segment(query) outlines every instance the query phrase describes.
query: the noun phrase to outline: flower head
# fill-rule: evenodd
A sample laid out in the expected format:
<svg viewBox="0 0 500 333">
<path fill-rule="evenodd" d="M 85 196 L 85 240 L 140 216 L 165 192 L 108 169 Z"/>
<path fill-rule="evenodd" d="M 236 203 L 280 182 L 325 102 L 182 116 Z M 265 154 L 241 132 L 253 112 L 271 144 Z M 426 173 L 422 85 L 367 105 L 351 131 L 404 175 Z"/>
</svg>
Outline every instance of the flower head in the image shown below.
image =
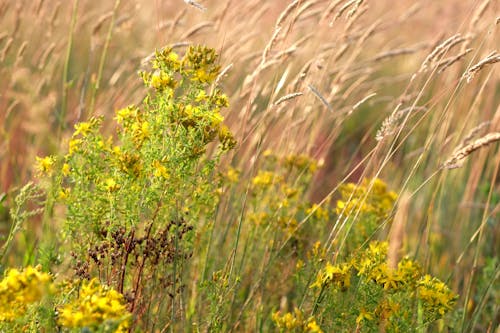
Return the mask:
<svg viewBox="0 0 500 333">
<path fill-rule="evenodd" d="M 126 308 L 126 305 L 122 294 L 106 286 L 101 285 L 95 278 L 89 281 L 84 282 L 80 291 L 79 297 L 72 302 L 63 306 L 60 310 L 60 313 L 58 321 L 61 326 L 68 328 L 86 328 L 92 331 L 107 332 L 127 332 L 129 325 L 130 314 Z"/>
</svg>

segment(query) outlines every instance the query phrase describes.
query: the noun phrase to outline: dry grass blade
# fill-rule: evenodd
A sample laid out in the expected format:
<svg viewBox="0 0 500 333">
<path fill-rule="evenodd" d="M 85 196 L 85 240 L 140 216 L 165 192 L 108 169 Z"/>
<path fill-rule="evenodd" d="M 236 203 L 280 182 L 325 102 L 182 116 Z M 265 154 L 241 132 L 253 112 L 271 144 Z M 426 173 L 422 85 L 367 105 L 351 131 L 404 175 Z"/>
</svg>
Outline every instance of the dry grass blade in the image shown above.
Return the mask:
<svg viewBox="0 0 500 333">
<path fill-rule="evenodd" d="M 321 18 L 321 21 L 323 21 L 327 19 L 335 10 L 340 4 L 343 1 L 341 0 L 336 0 L 338 1 L 333 1 L 326 9 L 324 12 L 324 13 Z"/>
<path fill-rule="evenodd" d="M 333 110 L 331 106 L 328 102 L 315 87 L 310 84 L 307 85 L 309 89 L 323 104 L 327 107 L 329 111 L 333 112 Z"/>
<path fill-rule="evenodd" d="M 350 7 L 352 7 L 347 14 L 348 18 L 352 17 L 356 12 L 361 4 L 363 3 L 363 0 L 352 0 L 350 1 L 349 1 L 341 7 L 334 18 L 332 22 L 336 20 L 341 17 L 346 10 Z"/>
<path fill-rule="evenodd" d="M 376 93 L 372 93 L 368 95 L 359 101 L 354 105 L 353 104 L 352 110 L 353 110 L 357 109 L 360 105 L 364 103 L 371 98 L 377 95 Z"/>
<path fill-rule="evenodd" d="M 5 44 L 5 45 L 1 52 L 0 53 L 0 62 L 2 62 L 5 60 L 6 56 L 12 45 L 14 39 L 11 37 L 10 37 Z"/>
<path fill-rule="evenodd" d="M 411 112 L 416 111 L 425 111 L 428 109 L 424 107 L 411 107 L 396 111 L 391 114 L 391 115 L 384 120 L 381 127 L 377 132 L 375 137 L 377 141 L 381 141 L 385 137 L 394 134 L 396 130 L 399 126 L 399 121 L 406 115 Z"/>
<path fill-rule="evenodd" d="M 477 63 L 464 73 L 463 77 L 467 79 L 467 83 L 470 83 L 477 72 L 478 72 L 486 66 L 489 65 L 496 63 L 500 61 L 500 54 L 496 51 L 494 51 L 491 53 L 485 58 Z"/>
<path fill-rule="evenodd" d="M 472 129 L 470 131 L 467 135 L 462 141 L 461 145 L 462 147 L 470 144 L 471 142 L 478 134 L 480 132 L 491 124 L 491 121 L 486 121 L 476 126 Z"/>
<path fill-rule="evenodd" d="M 170 34 L 174 34 L 173 33 L 176 27 L 179 23 L 180 21 L 186 13 L 187 11 L 187 9 L 183 9 L 175 16 L 170 27 Z"/>
<path fill-rule="evenodd" d="M 500 141 L 500 132 L 494 132 L 488 134 L 477 140 L 463 147 L 461 146 L 457 149 L 455 151 L 450 158 L 443 163 L 441 168 L 446 169 L 452 169 L 461 167 L 464 163 L 464 159 L 475 151 L 483 147 L 498 141 Z"/>
<path fill-rule="evenodd" d="M 40 58 L 38 65 L 38 68 L 41 69 L 45 68 L 45 67 L 50 56 L 53 52 L 56 46 L 56 44 L 55 43 L 51 43 L 43 53 L 41 57 Z"/>
<path fill-rule="evenodd" d="M 485 0 L 477 9 L 474 13 L 473 17 L 471 21 L 471 27 L 476 27 L 477 24 L 489 5 L 491 1 L 492 0 Z"/>
<path fill-rule="evenodd" d="M 381 53 L 378 55 L 374 57 L 372 61 L 376 62 L 384 59 L 391 58 L 396 56 L 412 54 L 418 51 L 422 47 L 417 47 L 413 48 L 406 48 L 393 50 Z"/>
<path fill-rule="evenodd" d="M 113 13 L 112 11 L 109 12 L 103 15 L 99 18 L 98 19 L 95 25 L 93 26 L 92 31 L 92 36 L 93 36 L 97 35 L 105 22 L 112 17 Z"/>
<path fill-rule="evenodd" d="M 290 14 L 302 1 L 303 0 L 295 0 L 287 6 L 283 12 L 280 15 L 276 23 L 276 29 L 281 27 L 281 24 L 287 19 Z"/>
<path fill-rule="evenodd" d="M 185 3 L 201 11 L 205 11 L 208 9 L 199 3 L 193 0 L 184 0 Z"/>
<path fill-rule="evenodd" d="M 438 74 L 441 73 L 449 67 L 458 61 L 462 59 L 462 58 L 473 50 L 472 48 L 469 48 L 457 55 L 456 56 L 445 59 L 438 64 Z"/>
<path fill-rule="evenodd" d="M 389 236 L 388 263 L 392 269 L 396 269 L 398 263 L 400 259 L 400 252 L 402 249 L 405 236 L 405 229 L 406 223 L 410 209 L 411 205 L 411 196 L 405 192 L 400 197 L 398 205 L 391 228 Z"/>
<path fill-rule="evenodd" d="M 420 68 L 419 72 L 426 72 L 431 64 L 442 57 L 446 52 L 454 46 L 466 40 L 467 39 L 459 34 L 457 34 L 447 39 L 438 45 L 426 58 L 422 64 L 421 68 Z"/>
<path fill-rule="evenodd" d="M 268 43 L 265 48 L 263 52 L 261 62 L 261 66 L 266 62 L 270 52 L 272 48 L 276 42 L 278 38 L 278 36 L 281 30 L 281 26 L 280 28 L 278 25 L 274 31 L 273 35 Z"/>
<path fill-rule="evenodd" d="M 222 70 L 217 77 L 214 83 L 214 86 L 218 86 L 220 82 L 221 79 L 230 71 L 233 66 L 233 64 L 231 63 Z"/>
<path fill-rule="evenodd" d="M 196 25 L 189 30 L 183 35 L 182 34 L 181 39 L 186 39 L 192 36 L 197 33 L 203 29 L 214 26 L 214 23 L 209 21 L 205 21 L 207 22 L 202 22 Z"/>
<path fill-rule="evenodd" d="M 288 94 L 278 99 L 274 104 L 274 105 L 278 105 L 284 102 L 295 98 L 303 95 L 303 93 L 301 92 L 298 92 L 294 93 Z"/>
</svg>

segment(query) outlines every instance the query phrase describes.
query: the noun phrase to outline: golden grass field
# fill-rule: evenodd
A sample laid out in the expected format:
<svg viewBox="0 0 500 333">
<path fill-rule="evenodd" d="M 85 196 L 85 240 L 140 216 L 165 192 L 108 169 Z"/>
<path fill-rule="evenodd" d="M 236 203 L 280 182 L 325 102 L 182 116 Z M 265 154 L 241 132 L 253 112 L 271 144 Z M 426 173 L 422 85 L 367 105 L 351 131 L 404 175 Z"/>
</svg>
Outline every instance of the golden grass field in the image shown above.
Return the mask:
<svg viewBox="0 0 500 333">
<path fill-rule="evenodd" d="M 113 133 L 115 111 L 141 101 L 147 93 L 136 73 L 146 68 L 154 52 L 170 45 L 181 55 L 189 45 L 207 45 L 219 53 L 222 73 L 217 82 L 228 97 L 230 106 L 220 111 L 239 144 L 220 161 L 220 173 L 238 169 L 240 182 L 219 197 L 211 239 L 204 267 L 211 273 L 233 266 L 238 277 L 225 294 L 232 302 L 221 306 L 218 331 L 246 332 L 279 330 L 271 322 L 271 311 L 292 312 L 300 303 L 292 288 L 294 269 L 318 240 L 326 247 L 325 260 L 335 258 L 346 223 L 334 213 L 342 184 L 360 184 L 364 178 L 380 178 L 398 195 L 383 237 L 391 244 L 389 255 L 397 259 L 406 254 L 419 261 L 425 271 L 445 282 L 458 296 L 453 328 L 438 323 L 421 331 L 496 332 L 500 329 L 499 241 L 500 201 L 500 71 L 499 2 L 476 0 L 413 1 L 311 0 L 199 1 L 206 11 L 180 0 L 158 1 L 121 0 L 25 1 L 0 0 L 0 233 L 6 239 L 12 224 L 9 211 L 20 188 L 35 177 L 36 157 L 62 153 L 66 148 L 76 125 L 92 116 L 104 116 L 103 131 Z M 272 240 L 272 228 L 254 226 L 245 215 L 260 204 L 251 202 L 250 185 L 271 152 L 277 156 L 306 154 L 320 164 L 301 199 L 331 211 L 330 218 L 311 228 L 310 214 L 297 222 L 309 230 L 299 242 L 300 254 L 279 257 L 279 274 L 266 271 L 273 256 L 263 244 Z M 17 235 L 8 255 L 1 260 L 2 269 L 36 263 L 37 244 L 43 243 L 46 219 L 34 215 Z M 180 324 L 166 324 L 165 331 L 217 331 L 208 324 L 202 326 L 204 313 L 190 314 L 187 305 L 180 299 L 175 316 Z M 189 286 L 202 281 L 206 272 L 190 272 L 185 303 L 199 297 Z M 197 234 L 210 229 L 194 226 Z M 209 146 L 207 155 L 216 150 Z M 185 324 L 191 319 L 199 324 Z"/>
</svg>

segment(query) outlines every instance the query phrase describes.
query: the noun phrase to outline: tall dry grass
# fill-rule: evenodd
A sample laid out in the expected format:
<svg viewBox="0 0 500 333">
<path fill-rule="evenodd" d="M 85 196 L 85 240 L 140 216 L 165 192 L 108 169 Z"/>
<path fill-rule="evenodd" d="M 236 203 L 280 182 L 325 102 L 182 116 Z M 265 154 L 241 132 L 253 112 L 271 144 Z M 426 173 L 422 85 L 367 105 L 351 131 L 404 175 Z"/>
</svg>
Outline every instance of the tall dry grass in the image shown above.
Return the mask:
<svg viewBox="0 0 500 333">
<path fill-rule="evenodd" d="M 115 109 L 140 100 L 144 93 L 135 77 L 144 60 L 156 48 L 172 44 L 179 50 L 190 44 L 205 44 L 220 50 L 223 74 L 217 81 L 229 95 L 231 107 L 226 116 L 239 141 L 238 150 L 225 163 L 241 169 L 245 178 L 253 177 L 266 148 L 281 153 L 306 153 L 326 163 L 309 194 L 313 201 L 326 205 L 342 183 L 376 176 L 384 179 L 404 197 L 402 219 L 393 235 L 397 235 L 402 252 L 412 253 L 426 264 L 426 269 L 453 284 L 467 310 L 463 316 L 463 329 L 494 330 L 495 321 L 481 322 L 481 295 L 475 295 L 476 283 L 486 258 L 498 256 L 499 179 L 498 134 L 500 130 L 498 52 L 498 3 L 494 1 L 335 1 L 313 0 L 277 1 L 198 1 L 207 11 L 177 1 L 6 1 L 0 3 L 0 108 L 1 137 L 0 150 L 0 190 L 7 194 L 6 206 L 10 205 L 13 191 L 32 177 L 34 156 L 57 152 L 70 133 L 74 123 L 93 114 L 111 115 Z M 242 265 L 237 274 L 244 277 L 240 288 L 248 294 L 242 308 L 260 307 L 258 291 L 272 258 L 264 258 L 257 273 L 252 265 Z M 236 213 L 223 201 L 217 214 L 221 228 L 244 244 L 251 240 L 249 226 L 238 226 Z M 232 254 L 212 263 L 212 267 L 220 267 L 233 260 L 244 263 L 245 250 L 221 235 L 215 235 L 213 251 Z M 345 221 L 338 220 L 324 226 L 318 238 L 330 246 L 337 242 Z M 255 329 L 240 313 L 232 313 L 234 331 Z M 442 168 L 460 163 L 457 169 Z"/>
</svg>

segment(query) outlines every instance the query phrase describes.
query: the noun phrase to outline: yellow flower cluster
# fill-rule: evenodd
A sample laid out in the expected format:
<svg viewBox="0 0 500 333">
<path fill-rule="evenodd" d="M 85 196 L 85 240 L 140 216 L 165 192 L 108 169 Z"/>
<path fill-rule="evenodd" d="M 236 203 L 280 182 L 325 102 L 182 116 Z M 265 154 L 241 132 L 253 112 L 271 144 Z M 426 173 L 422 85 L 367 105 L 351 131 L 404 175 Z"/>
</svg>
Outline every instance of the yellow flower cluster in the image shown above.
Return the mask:
<svg viewBox="0 0 500 333">
<path fill-rule="evenodd" d="M 417 280 L 421 275 L 421 268 L 417 263 L 407 258 L 405 258 L 398 263 L 397 269 L 390 268 L 387 262 L 387 256 L 388 242 L 378 242 L 374 241 L 369 244 L 369 248 L 363 253 L 360 255 L 359 259 L 353 260 L 353 265 L 358 272 L 358 275 L 373 281 L 384 288 L 386 290 L 396 290 L 409 285 L 413 286 Z"/>
<path fill-rule="evenodd" d="M 42 158 L 37 156 L 36 159 L 36 170 L 40 173 L 38 174 L 44 175 L 51 176 L 54 170 L 54 165 L 56 161 L 54 156 L 47 156 Z"/>
<path fill-rule="evenodd" d="M 240 178 L 241 171 L 230 166 L 224 176 L 225 179 L 230 183 L 238 183 L 238 182 Z"/>
<path fill-rule="evenodd" d="M 382 325 L 386 328 L 398 328 L 398 319 L 412 311 L 417 311 L 412 307 L 416 304 L 421 304 L 425 322 L 428 323 L 441 318 L 452 309 L 457 297 L 443 282 L 429 275 L 422 276 L 422 270 L 418 263 L 408 258 L 401 259 L 395 268 L 389 266 L 387 259 L 388 243 L 374 241 L 364 250 L 357 254 L 348 262 L 334 265 L 328 262 L 318 273 L 315 282 L 309 287 L 320 290 L 320 296 L 326 287 L 333 286 L 334 295 L 345 298 L 350 296 L 335 294 L 339 290 L 346 293 L 353 292 L 357 295 L 367 291 L 371 295 L 375 295 L 380 292 L 381 297 L 377 300 L 373 298 L 368 302 L 358 303 L 354 313 L 357 327 L 364 325 Z M 313 251 L 317 248 L 319 244 L 314 246 Z M 400 300 L 409 300 L 404 303 Z"/>
<path fill-rule="evenodd" d="M 438 279 L 429 275 L 425 275 L 417 282 L 418 297 L 423 303 L 424 310 L 433 318 L 439 318 L 452 309 L 452 308 L 455 303 L 458 296 L 451 291 L 446 285 Z"/>
<path fill-rule="evenodd" d="M 324 208 L 321 206 L 317 204 L 313 204 L 310 208 L 306 209 L 306 214 L 309 215 L 314 216 L 318 221 L 322 221 L 327 222 L 329 219 L 329 213 L 328 209 Z"/>
<path fill-rule="evenodd" d="M 305 154 L 300 154 L 298 155 L 293 154 L 286 156 L 284 159 L 284 164 L 288 167 L 294 167 L 300 170 L 307 170 L 311 173 L 313 173 L 317 171 L 318 167 L 322 167 L 322 163 L 318 163 L 318 161 Z"/>
<path fill-rule="evenodd" d="M 40 267 L 27 266 L 22 272 L 16 269 L 11 269 L 7 271 L 5 276 L 0 283 L 0 321 L 10 321 L 22 317 L 25 313 L 28 305 L 39 301 L 45 295 L 51 292 L 53 288 L 52 282 L 52 278 L 49 274 L 42 272 Z"/>
<path fill-rule="evenodd" d="M 202 46 L 189 47 L 188 51 L 182 61 L 181 65 L 183 70 L 191 75 L 193 81 L 198 81 L 202 83 L 209 83 L 213 82 L 219 73 L 221 67 L 216 64 L 217 56 L 214 49 L 210 49 Z"/>
<path fill-rule="evenodd" d="M 205 145 L 214 140 L 218 135 L 222 151 L 227 151 L 235 147 L 236 142 L 231 132 L 223 123 L 224 118 L 220 113 L 221 108 L 230 106 L 228 97 L 216 88 L 210 88 L 210 94 L 207 93 L 208 86 L 213 83 L 220 71 L 220 67 L 217 63 L 217 56 L 215 50 L 201 46 L 190 46 L 181 60 L 178 54 L 174 52 L 172 48 L 166 48 L 161 51 L 156 52 L 155 58 L 152 63 L 154 72 L 145 72 L 141 74 L 146 85 L 153 88 L 168 100 L 176 102 L 168 106 L 170 114 L 166 122 L 175 125 L 181 124 L 186 130 L 194 130 L 201 134 L 201 139 Z M 120 122 L 124 122 L 125 119 L 138 118 L 138 114 L 132 107 L 118 111 L 116 118 Z M 138 121 L 135 125 L 138 139 L 148 137 L 150 129 L 148 125 Z M 194 147 L 193 156 L 197 156 L 205 151 L 205 147 Z"/>
<path fill-rule="evenodd" d="M 294 313 L 286 313 L 282 316 L 279 311 L 272 314 L 272 319 L 278 328 L 283 331 L 289 332 L 312 333 L 321 333 L 323 332 L 320 327 L 316 322 L 313 316 L 306 319 L 303 314 L 299 309 L 295 308 Z"/>
<path fill-rule="evenodd" d="M 337 202 L 337 214 L 349 215 L 354 214 L 359 210 L 362 213 L 372 213 L 383 219 L 387 218 L 389 215 L 397 198 L 397 194 L 395 192 L 387 190 L 387 185 L 381 180 L 377 178 L 373 179 L 373 180 L 365 178 L 360 185 L 351 183 L 341 186 L 340 190 L 342 199 Z"/>
<path fill-rule="evenodd" d="M 257 175 L 252 179 L 252 185 L 257 189 L 266 189 L 273 185 L 282 181 L 282 177 L 272 172 L 259 170 Z"/>
<path fill-rule="evenodd" d="M 333 265 L 328 262 L 324 268 L 319 272 L 316 281 L 309 287 L 312 288 L 316 287 L 321 288 L 330 284 L 334 285 L 337 289 L 344 290 L 350 287 L 351 279 L 351 265 L 344 263 L 337 265 Z"/>
<path fill-rule="evenodd" d="M 112 289 L 101 285 L 95 278 L 90 281 L 83 283 L 80 292 L 79 297 L 60 309 L 58 323 L 62 326 L 68 328 L 86 328 L 93 332 L 127 332 L 131 315 L 127 310 L 123 295 Z"/>
<path fill-rule="evenodd" d="M 402 259 L 398 264 L 397 269 L 390 268 L 387 262 L 387 256 L 388 242 L 377 242 L 375 241 L 370 243 L 367 249 L 349 263 L 343 263 L 338 265 L 334 265 L 327 263 L 325 267 L 319 271 L 316 280 L 310 287 L 314 287 L 321 288 L 327 285 L 333 285 L 337 288 L 343 290 L 350 286 L 350 282 L 352 269 L 357 272 L 357 275 L 365 278 L 369 281 L 375 282 L 386 290 L 397 290 L 408 286 L 413 287 L 421 275 L 421 268 L 417 263 L 407 258 Z"/>
</svg>

